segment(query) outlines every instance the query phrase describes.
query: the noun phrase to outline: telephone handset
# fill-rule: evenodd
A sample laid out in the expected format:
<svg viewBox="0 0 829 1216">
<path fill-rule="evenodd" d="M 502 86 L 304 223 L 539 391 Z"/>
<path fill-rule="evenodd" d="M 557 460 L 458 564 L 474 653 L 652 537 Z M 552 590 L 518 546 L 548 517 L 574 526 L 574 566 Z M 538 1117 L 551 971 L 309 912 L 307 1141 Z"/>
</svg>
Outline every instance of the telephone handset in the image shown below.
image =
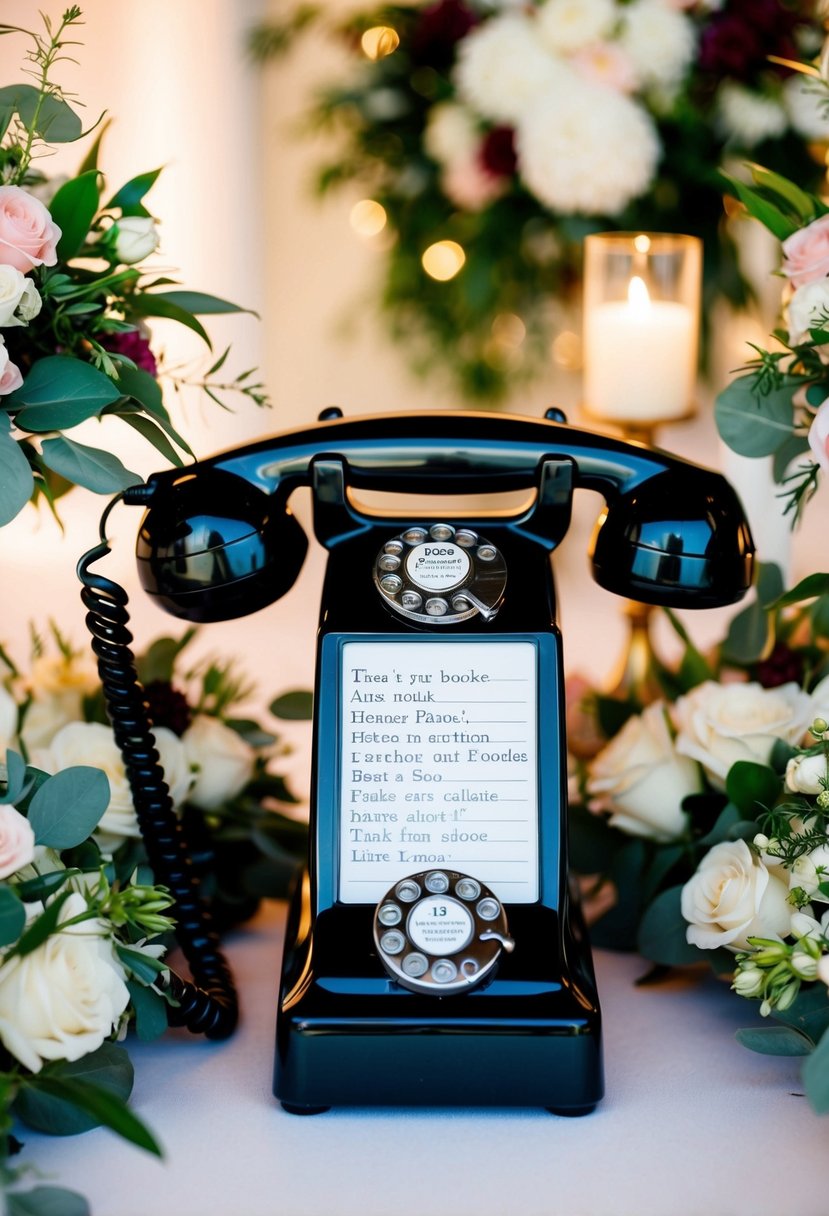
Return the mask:
<svg viewBox="0 0 829 1216">
<path fill-rule="evenodd" d="M 671 455 L 568 427 L 557 410 L 543 419 L 456 412 L 345 418 L 330 410 L 320 424 L 219 455 L 183 470 L 166 470 L 122 495 L 125 502 L 147 506 L 136 547 L 142 585 L 165 609 L 192 622 L 231 619 L 263 608 L 286 592 L 300 572 L 308 543 L 287 501 L 298 486 L 311 486 L 315 535 L 329 552 L 319 629 L 309 860 L 289 915 L 278 1006 L 275 1093 L 287 1110 L 309 1114 L 337 1104 L 539 1105 L 573 1115 L 591 1110 L 603 1093 L 599 1003 L 581 915 L 568 883 L 562 660 L 550 556 L 568 529 L 574 489 L 596 489 L 606 500 L 592 543 L 593 573 L 603 587 L 628 597 L 673 607 L 714 607 L 739 600 L 752 581 L 753 544 L 739 501 L 723 477 Z M 457 516 L 445 500 L 434 518 L 380 515 L 357 502 L 358 492 L 375 489 L 441 496 L 531 489 L 533 501 L 517 510 Z M 107 650 L 105 615 L 98 611 L 99 647 Z"/>
</svg>

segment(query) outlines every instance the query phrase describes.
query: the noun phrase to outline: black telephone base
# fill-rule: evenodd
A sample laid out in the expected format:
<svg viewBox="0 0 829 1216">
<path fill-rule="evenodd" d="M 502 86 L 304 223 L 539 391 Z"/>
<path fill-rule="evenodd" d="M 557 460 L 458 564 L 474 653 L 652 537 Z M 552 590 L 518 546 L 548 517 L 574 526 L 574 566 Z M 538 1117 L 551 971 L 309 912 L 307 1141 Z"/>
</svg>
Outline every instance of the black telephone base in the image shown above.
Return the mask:
<svg viewBox="0 0 829 1216">
<path fill-rule="evenodd" d="M 290 1113 L 314 1113 L 331 1106 L 454 1106 L 543 1107 L 557 1114 L 582 1115 L 592 1110 L 603 1094 L 600 1015 L 589 950 L 575 896 L 568 899 L 560 924 L 555 916 L 538 930 L 539 909 L 513 905 L 508 911 L 519 948 L 501 964 L 497 977 L 487 986 L 463 995 L 435 998 L 408 992 L 386 976 L 376 956 L 359 965 L 360 954 L 349 950 L 349 940 L 367 940 L 371 909 L 338 906 L 335 917 L 320 915 L 310 930 L 308 881 L 300 883 L 288 921 L 278 1029 L 274 1092 Z"/>
</svg>

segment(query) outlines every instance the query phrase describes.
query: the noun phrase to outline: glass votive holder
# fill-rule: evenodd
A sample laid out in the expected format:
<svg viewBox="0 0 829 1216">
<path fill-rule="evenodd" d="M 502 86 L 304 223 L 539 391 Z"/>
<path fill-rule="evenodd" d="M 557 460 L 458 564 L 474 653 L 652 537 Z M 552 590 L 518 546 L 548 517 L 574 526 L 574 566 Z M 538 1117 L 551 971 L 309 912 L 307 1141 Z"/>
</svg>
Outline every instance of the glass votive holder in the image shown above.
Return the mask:
<svg viewBox="0 0 829 1216">
<path fill-rule="evenodd" d="M 698 352 L 702 251 L 700 239 L 685 234 L 611 232 L 589 235 L 585 242 L 584 295 L 584 407 L 588 414 L 601 421 L 645 427 L 690 416 L 694 410 Z"/>
</svg>

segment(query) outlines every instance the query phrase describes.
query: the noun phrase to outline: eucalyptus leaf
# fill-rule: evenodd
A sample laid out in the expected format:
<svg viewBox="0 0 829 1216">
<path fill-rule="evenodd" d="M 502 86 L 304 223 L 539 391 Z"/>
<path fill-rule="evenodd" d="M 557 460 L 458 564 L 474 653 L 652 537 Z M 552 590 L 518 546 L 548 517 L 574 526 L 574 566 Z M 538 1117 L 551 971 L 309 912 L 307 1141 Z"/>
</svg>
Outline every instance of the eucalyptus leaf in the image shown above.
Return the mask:
<svg viewBox="0 0 829 1216">
<path fill-rule="evenodd" d="M 47 1067 L 46 1074 L 59 1079 L 77 1080 L 93 1084 L 125 1103 L 133 1090 L 134 1069 L 127 1051 L 120 1045 L 106 1041 L 97 1049 L 73 1062 L 63 1061 Z M 89 1112 L 39 1088 L 35 1078 L 30 1078 L 22 1088 L 14 1106 L 15 1112 L 27 1125 L 38 1131 L 54 1135 L 75 1135 L 99 1126 L 102 1121 Z"/>
<path fill-rule="evenodd" d="M 313 694 L 307 690 L 292 690 L 276 698 L 270 705 L 269 710 L 275 717 L 285 720 L 310 720 L 313 716 Z"/>
<path fill-rule="evenodd" d="M 740 810 L 732 803 L 728 803 L 720 813 L 711 830 L 698 841 L 700 845 L 707 848 L 721 842 L 733 839 L 731 831 L 741 820 Z"/>
<path fill-rule="evenodd" d="M 106 810 L 111 797 L 109 781 L 105 773 L 99 769 L 88 766 L 73 766 L 57 773 L 38 789 L 30 805 L 28 817 L 35 834 L 36 843 L 60 850 L 79 845 L 91 834 Z"/>
<path fill-rule="evenodd" d="M 183 460 L 163 431 L 154 421 L 141 414 L 124 412 L 119 415 L 123 421 L 132 427 L 145 439 L 166 459 L 175 466 L 180 468 L 183 464 Z"/>
<path fill-rule="evenodd" d="M 130 1142 L 157 1156 L 162 1157 L 161 1148 L 153 1135 L 143 1122 L 131 1111 L 123 1100 L 104 1087 L 78 1078 L 42 1073 L 29 1080 L 29 1085 L 46 1095 L 61 1100 L 93 1118 L 97 1124 L 106 1126 Z"/>
<path fill-rule="evenodd" d="M 793 1004 L 786 1011 L 772 1010 L 775 1020 L 799 1030 L 816 1044 L 829 1027 L 829 1000 L 826 987 L 821 983 L 802 986 Z"/>
<path fill-rule="evenodd" d="M 769 456 L 790 439 L 792 433 L 794 416 L 793 393 L 799 382 L 784 376 L 781 386 L 766 393 L 760 393 L 757 388 L 757 375 L 753 373 L 735 378 L 716 398 L 714 413 L 719 434 L 725 443 L 738 454 L 749 457 Z"/>
<path fill-rule="evenodd" d="M 736 1030 L 735 1037 L 740 1044 L 750 1050 L 762 1054 L 780 1056 L 807 1056 L 813 1051 L 813 1044 L 809 1038 L 794 1028 L 783 1026 L 766 1026 L 768 1027 L 747 1028 Z"/>
<path fill-rule="evenodd" d="M 756 598 L 748 606 L 732 618 L 722 648 L 723 656 L 726 660 L 743 664 L 756 663 L 770 648 L 773 637 L 773 620 Z"/>
<path fill-rule="evenodd" d="M 638 949 L 644 957 L 654 962 L 672 966 L 693 964 L 705 961 L 705 954 L 688 942 L 686 934 L 688 926 L 681 912 L 681 902 L 682 886 L 675 886 L 663 892 L 648 906 L 641 920 L 638 939 Z"/>
<path fill-rule="evenodd" d="M 6 789 L 5 794 L 0 795 L 0 804 L 12 804 L 16 805 L 23 795 L 26 781 L 26 766 L 21 756 L 12 749 L 6 752 Z"/>
<path fill-rule="evenodd" d="M 98 416 L 103 408 L 119 396 L 119 390 L 110 378 L 90 364 L 71 356 L 55 355 L 36 360 L 21 386 L 5 398 L 5 407 L 16 409 L 15 424 L 22 429 L 37 433 L 68 429 L 91 417 Z"/>
<path fill-rule="evenodd" d="M 829 1033 L 824 1033 L 814 1050 L 804 1062 L 802 1069 L 802 1076 L 807 1097 L 814 1110 L 819 1114 L 829 1113 Z"/>
<path fill-rule="evenodd" d="M 132 1006 L 135 1013 L 135 1027 L 138 1038 L 144 1042 L 151 1042 L 160 1037 L 168 1028 L 167 1004 L 163 997 L 151 989 L 133 980 L 127 980 L 127 986 L 130 993 Z"/>
<path fill-rule="evenodd" d="M 45 440 L 42 445 L 42 456 L 45 464 L 61 476 L 96 493 L 112 494 L 142 482 L 141 476 L 127 469 L 116 456 L 106 451 L 81 444 L 64 435 Z"/>
<path fill-rule="evenodd" d="M 72 877 L 81 872 L 75 868 L 52 871 L 17 884 L 15 889 L 21 900 L 28 902 L 43 901 L 51 897 Z"/>
<path fill-rule="evenodd" d="M 82 1195 L 66 1188 L 43 1185 L 39 1185 L 28 1191 L 4 1191 L 5 1216 L 92 1216 L 87 1200 Z"/>
<path fill-rule="evenodd" d="M 27 130 L 33 131 L 49 143 L 64 143 L 73 142 L 80 138 L 83 132 L 81 119 L 63 99 L 53 94 L 42 96 L 40 90 L 32 85 L 23 83 L 0 88 L 0 108 L 4 111 L 10 108 L 17 113 Z"/>
<path fill-rule="evenodd" d="M 148 648 L 145 653 L 137 658 L 137 669 L 140 680 L 145 685 L 156 681 L 169 682 L 173 679 L 176 658 L 195 636 L 197 632 L 196 628 L 190 626 L 180 638 L 164 637 L 156 639 Z"/>
<path fill-rule="evenodd" d="M 26 919 L 26 914 L 22 899 L 9 887 L 0 887 L 0 947 L 8 946 L 16 942 L 25 927 Z"/>
<path fill-rule="evenodd" d="M 4 526 L 17 516 L 30 499 L 34 489 L 34 477 L 31 467 L 21 446 L 11 435 L 11 424 L 9 416 L 4 409 L 0 409 L 0 527 Z"/>
<path fill-rule="evenodd" d="M 57 246 L 58 260 L 65 262 L 77 254 L 85 242 L 100 203 L 99 174 L 96 170 L 90 170 L 66 182 L 57 191 L 50 202 L 49 210 L 53 220 L 61 229 L 61 236 Z"/>
</svg>

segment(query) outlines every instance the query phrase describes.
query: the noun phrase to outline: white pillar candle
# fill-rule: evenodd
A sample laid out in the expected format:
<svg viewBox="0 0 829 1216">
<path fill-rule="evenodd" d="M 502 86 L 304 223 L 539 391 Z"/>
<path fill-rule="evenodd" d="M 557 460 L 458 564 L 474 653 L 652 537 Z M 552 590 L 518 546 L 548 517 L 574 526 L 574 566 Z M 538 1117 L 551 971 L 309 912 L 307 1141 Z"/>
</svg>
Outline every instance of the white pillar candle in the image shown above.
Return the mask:
<svg viewBox="0 0 829 1216">
<path fill-rule="evenodd" d="M 585 403 L 590 412 L 600 418 L 624 421 L 660 421 L 684 416 L 691 408 L 696 368 L 696 326 L 691 308 L 677 301 L 651 300 L 644 280 L 635 275 L 630 282 L 627 300 L 607 301 L 589 306 L 585 320 Z"/>
</svg>

